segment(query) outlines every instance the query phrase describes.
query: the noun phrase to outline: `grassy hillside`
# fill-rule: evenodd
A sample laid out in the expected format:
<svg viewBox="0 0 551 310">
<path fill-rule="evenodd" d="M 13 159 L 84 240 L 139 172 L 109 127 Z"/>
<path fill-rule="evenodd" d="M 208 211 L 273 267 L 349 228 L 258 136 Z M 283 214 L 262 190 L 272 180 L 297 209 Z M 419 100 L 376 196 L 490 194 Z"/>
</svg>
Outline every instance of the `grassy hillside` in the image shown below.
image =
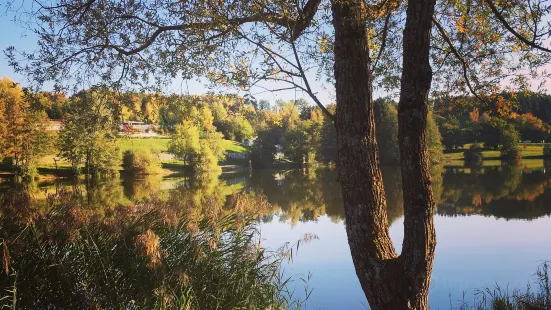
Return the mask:
<svg viewBox="0 0 551 310">
<path fill-rule="evenodd" d="M 159 152 L 167 152 L 170 139 L 168 138 L 119 138 L 118 141 L 118 145 L 122 153 L 129 149 L 133 149 L 137 150 L 146 149 L 155 150 Z M 242 153 L 247 151 L 247 148 L 240 143 L 235 141 L 229 140 L 224 140 L 223 145 L 226 152 L 231 152 Z"/>
</svg>

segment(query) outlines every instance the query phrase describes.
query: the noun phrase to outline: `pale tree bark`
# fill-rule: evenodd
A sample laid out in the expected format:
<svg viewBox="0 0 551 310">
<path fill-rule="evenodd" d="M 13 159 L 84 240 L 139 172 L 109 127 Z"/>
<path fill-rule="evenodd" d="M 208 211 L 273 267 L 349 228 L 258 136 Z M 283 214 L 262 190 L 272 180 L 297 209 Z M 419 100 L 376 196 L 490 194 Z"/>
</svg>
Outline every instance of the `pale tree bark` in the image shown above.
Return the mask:
<svg viewBox="0 0 551 310">
<path fill-rule="evenodd" d="M 334 66 L 337 106 L 335 125 L 337 134 L 339 175 L 343 196 L 348 240 L 354 265 L 363 290 L 372 309 L 427 309 L 428 294 L 434 251 L 433 203 L 426 145 L 426 130 L 427 100 L 431 77 L 428 61 L 429 35 L 434 4 L 434 0 L 418 0 L 409 2 L 404 44 L 404 64 L 404 70 L 425 70 L 421 72 L 403 72 L 401 104 L 407 108 L 401 109 L 400 142 L 402 156 L 405 218 L 405 230 L 406 236 L 402 255 L 398 256 L 389 236 L 385 197 L 375 135 L 371 75 L 364 0 L 332 0 L 333 25 L 335 29 Z M 420 40 L 415 47 L 410 44 L 416 38 Z M 421 77 L 423 81 L 413 81 Z"/>
</svg>

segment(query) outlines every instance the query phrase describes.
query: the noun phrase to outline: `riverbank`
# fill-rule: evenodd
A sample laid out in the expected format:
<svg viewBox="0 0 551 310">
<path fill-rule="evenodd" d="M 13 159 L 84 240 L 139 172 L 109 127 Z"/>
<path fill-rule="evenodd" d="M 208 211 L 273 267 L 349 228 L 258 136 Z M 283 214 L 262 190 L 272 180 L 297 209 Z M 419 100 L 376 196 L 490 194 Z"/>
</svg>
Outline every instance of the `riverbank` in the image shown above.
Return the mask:
<svg viewBox="0 0 551 310">
<path fill-rule="evenodd" d="M 168 151 L 170 139 L 162 137 L 148 138 L 128 138 L 124 137 L 117 139 L 117 146 L 119 147 L 122 165 L 122 155 L 126 150 L 145 151 L 150 151 L 158 155 L 162 166 L 162 176 L 168 176 L 189 172 L 190 168 L 189 165 L 185 165 L 183 161 L 174 158 Z M 39 180 L 45 180 L 60 177 L 72 177 L 73 173 L 71 169 L 71 164 L 67 161 L 58 157 L 56 154 L 48 154 L 38 159 L 36 165 L 39 175 Z M 223 147 L 226 153 L 233 153 L 244 154 L 248 153 L 248 148 L 238 142 L 230 140 L 223 140 Z M 220 165 L 231 165 L 248 166 L 247 160 L 233 160 L 220 161 Z M 0 174 L 8 176 L 12 174 L 4 169 L 0 166 Z M 120 171 L 123 171 L 121 166 Z"/>
</svg>

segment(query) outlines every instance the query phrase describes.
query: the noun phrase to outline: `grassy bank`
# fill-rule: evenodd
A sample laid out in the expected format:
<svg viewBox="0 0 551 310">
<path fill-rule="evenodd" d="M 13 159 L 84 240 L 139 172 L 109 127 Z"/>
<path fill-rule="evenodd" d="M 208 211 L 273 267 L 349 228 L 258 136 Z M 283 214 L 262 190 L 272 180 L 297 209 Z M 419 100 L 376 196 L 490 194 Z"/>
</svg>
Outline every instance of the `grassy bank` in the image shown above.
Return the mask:
<svg viewBox="0 0 551 310">
<path fill-rule="evenodd" d="M 521 144 L 522 157 L 524 162 L 530 163 L 531 166 L 537 165 L 538 166 L 543 166 L 543 144 L 537 143 L 532 143 L 530 144 Z M 470 144 L 466 144 L 464 148 L 444 152 L 444 166 L 464 166 L 464 151 L 470 148 Z M 501 163 L 499 150 L 484 150 L 482 153 L 484 161 L 482 166 L 493 166 L 500 165 Z"/>
<path fill-rule="evenodd" d="M 145 151 L 149 150 L 157 153 L 161 153 L 161 162 L 166 170 L 170 171 L 175 170 L 179 170 L 183 164 L 181 161 L 172 159 L 167 153 L 170 140 L 169 138 L 119 138 L 117 142 L 121 155 L 121 164 L 122 162 L 122 154 L 127 150 Z M 41 175 L 42 174 L 52 174 L 56 173 L 56 170 L 66 170 L 70 169 L 70 163 L 64 160 L 58 159 L 55 154 L 50 154 L 37 159 L 37 167 Z M 247 148 L 238 142 L 229 140 L 223 140 L 223 146 L 226 152 L 244 153 L 247 152 Z M 57 160 L 57 168 L 56 165 L 56 158 Z"/>
</svg>

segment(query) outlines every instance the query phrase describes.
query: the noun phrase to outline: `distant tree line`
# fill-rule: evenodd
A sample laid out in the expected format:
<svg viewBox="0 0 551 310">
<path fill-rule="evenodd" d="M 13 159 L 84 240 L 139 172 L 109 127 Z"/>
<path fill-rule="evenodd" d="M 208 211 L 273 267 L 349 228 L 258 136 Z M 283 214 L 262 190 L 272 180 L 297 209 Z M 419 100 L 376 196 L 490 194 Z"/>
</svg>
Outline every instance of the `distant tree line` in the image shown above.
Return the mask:
<svg viewBox="0 0 551 310">
<path fill-rule="evenodd" d="M 522 141 L 541 142 L 549 139 L 551 132 L 551 96 L 546 94 L 523 92 L 517 93 L 505 93 L 495 96 L 481 106 L 474 97 L 461 97 L 435 100 L 433 104 L 436 120 L 442 136 L 442 143 L 447 150 L 462 148 L 465 144 L 478 142 L 483 143 L 485 148 L 492 149 L 497 149 L 514 141 L 518 142 Z"/>
<path fill-rule="evenodd" d="M 326 116 L 317 107 L 305 106 L 300 110 L 300 106 L 290 102 L 286 104 L 279 104 L 275 110 L 266 112 L 266 117 L 258 131 L 257 143 L 253 146 L 252 153 L 253 162 L 260 166 L 265 166 L 271 164 L 276 156 L 277 151 L 275 145 L 281 145 L 283 155 L 294 162 L 312 163 L 316 162 L 327 163 L 335 163 L 337 156 L 337 146 L 335 129 L 333 121 Z M 378 144 L 379 155 L 381 163 L 391 165 L 399 163 L 398 134 L 398 120 L 397 103 L 389 99 L 378 98 L 375 102 L 374 108 L 375 112 L 376 136 Z M 432 163 L 437 163 L 441 161 L 443 148 L 439 129 L 431 112 L 428 117 L 427 125 L 428 133 L 427 140 Z M 336 105 L 330 105 L 326 108 L 331 112 L 335 111 Z"/>
</svg>

